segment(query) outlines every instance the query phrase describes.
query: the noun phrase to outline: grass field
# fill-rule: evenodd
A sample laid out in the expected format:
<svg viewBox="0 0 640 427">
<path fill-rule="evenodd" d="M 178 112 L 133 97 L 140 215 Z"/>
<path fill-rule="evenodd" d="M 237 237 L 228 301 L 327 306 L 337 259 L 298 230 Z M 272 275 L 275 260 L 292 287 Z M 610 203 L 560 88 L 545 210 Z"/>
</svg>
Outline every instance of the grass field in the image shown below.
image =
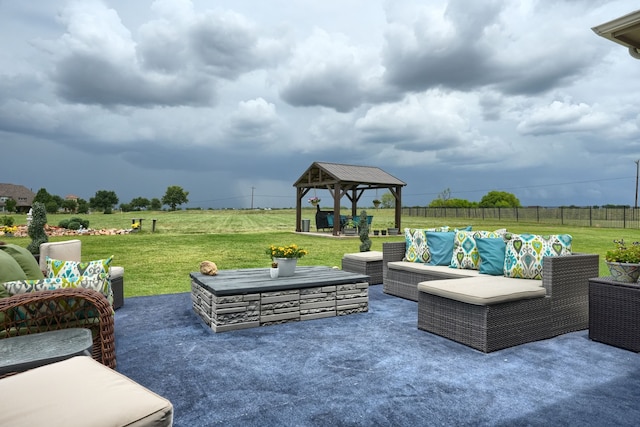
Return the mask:
<svg viewBox="0 0 640 427">
<path fill-rule="evenodd" d="M 114 264 L 125 267 L 125 297 L 183 292 L 190 291 L 189 273 L 198 270 L 200 261 L 207 260 L 215 262 L 220 269 L 268 267 L 270 261 L 264 251 L 271 244 L 297 244 L 311 253 L 299 261 L 299 265 L 315 265 L 340 266 L 343 253 L 359 252 L 359 238 L 319 237 L 309 233 L 295 233 L 295 210 L 250 211 L 246 210 L 217 210 L 206 211 L 192 210 L 172 212 L 147 212 L 77 215 L 90 221 L 90 228 L 130 228 L 132 218 L 144 218 L 141 232 L 133 234 L 102 236 L 80 236 L 83 247 L 83 260 L 97 259 L 114 255 Z M 606 275 L 607 270 L 603 260 L 604 253 L 613 245 L 613 239 L 640 240 L 640 230 L 554 226 L 515 222 L 475 221 L 471 224 L 454 222 L 443 219 L 436 220 L 413 217 L 403 217 L 402 227 L 422 228 L 448 225 L 452 227 L 472 225 L 474 230 L 491 230 L 505 227 L 510 231 L 518 233 L 554 234 L 567 233 L 573 235 L 573 252 L 597 253 L 601 256 L 600 265 L 601 275 Z M 393 221 L 393 210 L 367 211 L 374 215 L 372 229 L 380 228 Z M 381 250 L 384 241 L 403 241 L 403 236 L 372 236 L 372 250 Z M 69 215 L 49 214 L 47 224 L 56 225 Z M 311 231 L 315 231 L 314 222 L 315 210 L 307 208 L 301 217 L 311 219 Z M 26 247 L 31 240 L 27 238 L 10 238 L 12 242 Z M 26 216 L 13 214 L 16 224 L 26 224 Z M 51 237 L 50 241 L 68 240 L 75 237 Z M 156 232 L 151 232 L 151 219 L 156 219 Z"/>
</svg>

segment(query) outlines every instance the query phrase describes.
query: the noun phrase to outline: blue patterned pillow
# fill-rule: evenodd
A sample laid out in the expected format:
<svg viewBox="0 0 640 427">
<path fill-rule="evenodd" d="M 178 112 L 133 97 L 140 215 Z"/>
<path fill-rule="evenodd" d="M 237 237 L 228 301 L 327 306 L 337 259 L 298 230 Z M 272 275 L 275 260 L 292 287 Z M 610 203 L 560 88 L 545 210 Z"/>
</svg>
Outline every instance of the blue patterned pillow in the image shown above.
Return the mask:
<svg viewBox="0 0 640 427">
<path fill-rule="evenodd" d="M 504 237 L 506 244 L 504 268 L 504 275 L 511 278 L 542 279 L 543 261 L 543 257 L 548 256 L 562 256 L 571 254 L 572 236 L 567 234 L 554 235 L 513 234 L 508 233 Z"/>
<path fill-rule="evenodd" d="M 430 261 L 431 257 L 427 244 L 426 231 L 423 229 L 415 229 L 405 228 L 405 244 L 406 248 L 405 255 L 405 260 L 409 262 L 413 262 L 426 263 Z"/>
</svg>

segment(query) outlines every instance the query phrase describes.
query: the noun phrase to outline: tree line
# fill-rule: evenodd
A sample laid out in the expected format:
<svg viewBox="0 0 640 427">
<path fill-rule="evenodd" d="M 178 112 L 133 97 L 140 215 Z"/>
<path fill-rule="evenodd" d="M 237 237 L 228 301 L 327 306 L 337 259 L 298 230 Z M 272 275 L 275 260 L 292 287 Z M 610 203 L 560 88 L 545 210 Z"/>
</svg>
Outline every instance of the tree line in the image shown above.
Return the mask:
<svg viewBox="0 0 640 427">
<path fill-rule="evenodd" d="M 39 202 L 44 205 L 47 213 L 56 213 L 61 211 L 72 213 L 87 214 L 90 210 L 101 211 L 105 214 L 111 214 L 118 204 L 119 199 L 115 191 L 107 190 L 99 190 L 87 201 L 81 198 L 75 199 L 64 199 L 57 195 L 50 194 L 45 188 L 41 188 L 36 194 L 34 198 L 34 202 Z M 189 192 L 184 190 L 182 187 L 174 185 L 168 187 L 163 197 L 148 199 L 144 197 L 135 197 L 128 203 L 121 203 L 118 208 L 124 212 L 147 210 L 161 210 L 164 205 L 168 206 L 170 210 L 177 210 L 178 206 L 188 203 L 188 198 Z"/>
</svg>

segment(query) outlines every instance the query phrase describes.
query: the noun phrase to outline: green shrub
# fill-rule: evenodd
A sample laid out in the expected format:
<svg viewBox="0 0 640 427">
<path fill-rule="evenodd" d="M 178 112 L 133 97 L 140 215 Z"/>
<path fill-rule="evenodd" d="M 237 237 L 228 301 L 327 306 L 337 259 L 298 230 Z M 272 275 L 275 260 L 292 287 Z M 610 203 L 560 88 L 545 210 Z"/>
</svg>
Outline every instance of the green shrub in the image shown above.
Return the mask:
<svg viewBox="0 0 640 427">
<path fill-rule="evenodd" d="M 11 227 L 12 226 L 14 225 L 14 218 L 9 216 L 6 216 L 6 215 L 1 218 L 0 217 L 2 225 Z"/>
<path fill-rule="evenodd" d="M 65 219 L 61 220 L 58 224 L 59 227 L 72 230 L 77 230 L 81 228 L 88 229 L 89 227 L 89 221 L 78 217 L 71 217 L 73 218 Z"/>
</svg>

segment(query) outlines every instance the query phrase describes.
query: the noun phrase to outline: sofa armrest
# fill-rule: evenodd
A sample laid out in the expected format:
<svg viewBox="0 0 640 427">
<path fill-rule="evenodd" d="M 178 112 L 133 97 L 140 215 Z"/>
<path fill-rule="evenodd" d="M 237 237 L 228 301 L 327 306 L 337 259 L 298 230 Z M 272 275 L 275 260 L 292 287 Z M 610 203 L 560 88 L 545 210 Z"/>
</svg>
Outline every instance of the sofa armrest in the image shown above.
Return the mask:
<svg viewBox="0 0 640 427">
<path fill-rule="evenodd" d="M 382 265 L 383 271 L 383 280 L 386 276 L 389 262 L 402 261 L 404 257 L 405 253 L 405 242 L 404 241 L 400 242 L 384 242 L 382 246 L 383 246 L 383 261 Z"/>
<path fill-rule="evenodd" d="M 91 330 L 93 339 L 92 357 L 97 361 L 111 368 L 116 368 L 113 310 L 106 297 L 97 291 L 83 288 L 65 288 L 62 289 L 39 291 L 16 295 L 0 299 L 0 339 L 20 335 L 44 332 L 68 328 L 86 328 Z"/>
<path fill-rule="evenodd" d="M 586 254 L 576 253 L 574 254 L 565 256 L 545 257 L 543 263 L 543 274 L 542 284 L 545 288 L 548 296 L 553 297 L 556 301 L 565 298 L 579 296 L 588 296 L 588 279 L 599 276 L 599 255 L 595 254 Z"/>
</svg>

